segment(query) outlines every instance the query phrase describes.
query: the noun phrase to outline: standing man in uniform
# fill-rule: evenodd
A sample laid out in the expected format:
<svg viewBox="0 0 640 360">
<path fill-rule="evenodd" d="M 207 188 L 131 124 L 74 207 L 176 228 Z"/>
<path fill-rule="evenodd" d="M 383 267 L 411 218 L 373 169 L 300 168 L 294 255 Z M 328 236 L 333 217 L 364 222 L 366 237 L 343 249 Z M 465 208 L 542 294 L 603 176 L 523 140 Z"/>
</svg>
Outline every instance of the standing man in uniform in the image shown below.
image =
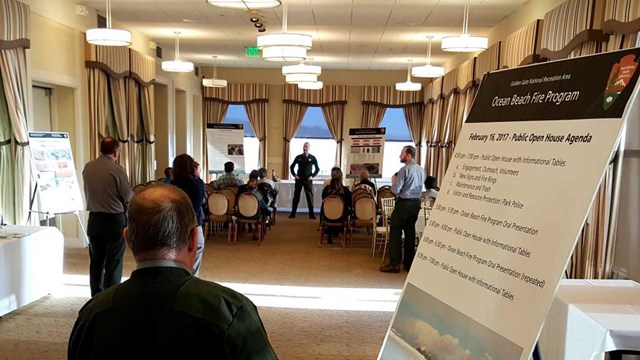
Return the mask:
<svg viewBox="0 0 640 360">
<path fill-rule="evenodd" d="M 391 226 L 389 242 L 389 263 L 380 267 L 380 272 L 398 273 L 400 270 L 400 263 L 403 262 L 405 271 L 409 271 L 415 254 L 415 239 L 416 235 L 415 226 L 421 206 L 420 199 L 426 175 L 422 167 L 415 162 L 416 150 L 414 146 L 405 146 L 400 155 L 400 161 L 405 164 L 392 179 L 391 191 L 396 195 L 396 203 L 391 218 Z M 403 230 L 405 235 L 404 246 L 404 260 L 401 249 Z"/>
<path fill-rule="evenodd" d="M 294 195 L 291 212 L 288 218 L 295 218 L 302 188 L 304 188 L 309 211 L 309 219 L 315 219 L 313 204 L 313 196 L 312 179 L 318 174 L 319 170 L 317 159 L 309 153 L 310 144 L 306 141 L 303 146 L 303 153 L 297 156 L 296 157 L 290 167 L 290 172 L 294 175 L 295 179 Z M 296 173 L 295 169 L 296 164 L 298 168 Z M 316 170 L 311 170 L 313 166 Z"/>
<path fill-rule="evenodd" d="M 90 285 L 92 297 L 103 290 L 121 282 L 125 245 L 123 231 L 126 226 L 126 219 L 125 214 L 132 195 L 131 187 L 124 169 L 116 163 L 120 152 L 120 143 L 112 137 L 106 137 L 101 141 L 100 148 L 101 155 L 96 159 L 86 164 L 83 171 L 84 190 L 89 214 L 87 233 L 89 240 L 90 269 Z"/>
</svg>

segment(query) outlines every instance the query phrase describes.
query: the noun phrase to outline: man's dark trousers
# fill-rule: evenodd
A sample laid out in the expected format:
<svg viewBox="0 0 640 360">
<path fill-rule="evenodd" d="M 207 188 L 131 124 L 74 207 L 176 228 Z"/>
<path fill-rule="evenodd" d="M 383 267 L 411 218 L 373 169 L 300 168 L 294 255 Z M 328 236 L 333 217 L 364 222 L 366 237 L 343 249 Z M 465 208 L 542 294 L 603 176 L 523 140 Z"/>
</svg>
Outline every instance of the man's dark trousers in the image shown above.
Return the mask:
<svg viewBox="0 0 640 360">
<path fill-rule="evenodd" d="M 123 257 L 125 249 L 125 243 L 123 233 L 126 223 L 125 213 L 116 214 L 92 212 L 89 215 L 87 233 L 89 240 L 90 266 L 90 281 L 91 295 L 93 296 L 103 290 L 121 282 L 123 267 Z"/>
<path fill-rule="evenodd" d="M 294 215 L 296 214 L 300 198 L 302 188 L 304 188 L 309 211 L 309 216 L 312 216 L 314 214 L 313 203 L 313 190 L 312 181 L 305 179 L 299 179 L 295 180 L 294 195 L 292 203 L 292 207 L 291 214 Z"/>
<path fill-rule="evenodd" d="M 406 199 L 398 198 L 395 204 L 394 210 L 391 217 L 389 247 L 389 263 L 392 265 L 398 265 L 403 261 L 405 269 L 410 269 L 415 255 L 415 239 L 416 235 L 415 226 L 421 206 L 419 199 Z M 402 246 L 402 234 L 403 230 L 405 235 L 404 248 L 404 261 L 401 250 Z"/>
</svg>

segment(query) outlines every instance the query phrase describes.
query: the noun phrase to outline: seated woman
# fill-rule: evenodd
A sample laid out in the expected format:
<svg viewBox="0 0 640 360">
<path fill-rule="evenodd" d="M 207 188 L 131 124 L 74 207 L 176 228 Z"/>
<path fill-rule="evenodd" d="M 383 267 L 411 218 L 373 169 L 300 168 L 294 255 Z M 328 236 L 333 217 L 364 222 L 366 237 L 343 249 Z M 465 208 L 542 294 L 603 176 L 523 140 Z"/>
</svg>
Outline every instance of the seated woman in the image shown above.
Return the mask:
<svg viewBox="0 0 640 360">
<path fill-rule="evenodd" d="M 325 186 L 322 193 L 322 198 L 324 199 L 331 195 L 337 195 L 342 197 L 345 207 L 344 214 L 348 214 L 351 210 L 351 193 L 348 187 L 343 185 L 343 176 L 342 172 L 339 168 L 336 170 L 332 170 L 331 180 L 329 185 Z M 327 244 L 333 244 L 333 236 L 337 236 L 342 229 L 339 227 L 334 226 L 328 228 L 327 232 L 328 236 Z M 321 219 L 323 215 L 321 212 Z"/>
</svg>

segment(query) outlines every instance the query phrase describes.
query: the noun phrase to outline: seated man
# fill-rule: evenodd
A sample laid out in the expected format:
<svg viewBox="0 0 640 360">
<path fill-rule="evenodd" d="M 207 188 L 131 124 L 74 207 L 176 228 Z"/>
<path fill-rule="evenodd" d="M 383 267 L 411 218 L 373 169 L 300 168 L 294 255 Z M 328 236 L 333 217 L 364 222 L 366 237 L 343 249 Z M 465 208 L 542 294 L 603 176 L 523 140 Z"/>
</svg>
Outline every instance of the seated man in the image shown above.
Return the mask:
<svg viewBox="0 0 640 360">
<path fill-rule="evenodd" d="M 216 181 L 217 190 L 230 186 L 239 186 L 243 184 L 243 181 L 233 172 L 235 167 L 233 162 L 229 161 L 224 164 L 224 168 L 225 174 L 218 177 Z"/>
<path fill-rule="evenodd" d="M 68 359 L 115 359 L 124 357 L 144 359 L 182 359 L 197 358 L 205 354 L 222 359 L 277 359 L 254 304 L 241 294 L 215 283 L 196 278 L 191 273 L 196 256 L 197 242 L 197 222 L 191 201 L 183 191 L 174 186 L 152 185 L 134 195 L 128 211 L 128 226 L 124 232 L 125 239 L 133 254 L 137 267 L 128 280 L 101 292 L 88 301 L 81 309 L 70 336 L 68 348 Z"/>
<path fill-rule="evenodd" d="M 278 190 L 275 182 L 267 178 L 267 169 L 263 167 L 258 170 L 259 181 L 258 182 L 258 190 L 262 192 L 265 202 L 267 206 L 271 207 L 275 206 L 275 202 L 278 194 Z"/>
</svg>

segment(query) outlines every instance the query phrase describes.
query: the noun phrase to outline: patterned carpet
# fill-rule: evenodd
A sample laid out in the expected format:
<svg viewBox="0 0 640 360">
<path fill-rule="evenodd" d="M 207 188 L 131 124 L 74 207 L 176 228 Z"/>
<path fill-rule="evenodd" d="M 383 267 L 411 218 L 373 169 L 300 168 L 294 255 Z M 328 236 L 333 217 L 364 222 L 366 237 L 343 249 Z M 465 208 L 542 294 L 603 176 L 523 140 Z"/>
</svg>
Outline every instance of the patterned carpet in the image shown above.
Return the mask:
<svg viewBox="0 0 640 360">
<path fill-rule="evenodd" d="M 338 245 L 318 246 L 319 235 L 317 221 L 301 216 L 295 219 L 288 219 L 281 213 L 275 226 L 268 232 L 264 243 L 260 246 L 247 234 L 239 240 L 237 245 L 226 245 L 226 230 L 209 238 L 206 244 L 201 277 L 224 284 L 244 293 L 256 303 L 272 344 L 280 359 L 376 359 L 407 273 L 385 274 L 377 270 L 381 263 L 380 253 L 371 259 L 370 238 L 363 229 L 354 234 L 353 243 L 345 249 Z M 66 249 L 64 262 L 65 284 L 51 295 L 6 315 L 0 319 L 0 359 L 65 359 L 67 340 L 78 310 L 89 299 L 87 249 Z M 136 264 L 127 252 L 124 275 L 128 276 Z"/>
</svg>

